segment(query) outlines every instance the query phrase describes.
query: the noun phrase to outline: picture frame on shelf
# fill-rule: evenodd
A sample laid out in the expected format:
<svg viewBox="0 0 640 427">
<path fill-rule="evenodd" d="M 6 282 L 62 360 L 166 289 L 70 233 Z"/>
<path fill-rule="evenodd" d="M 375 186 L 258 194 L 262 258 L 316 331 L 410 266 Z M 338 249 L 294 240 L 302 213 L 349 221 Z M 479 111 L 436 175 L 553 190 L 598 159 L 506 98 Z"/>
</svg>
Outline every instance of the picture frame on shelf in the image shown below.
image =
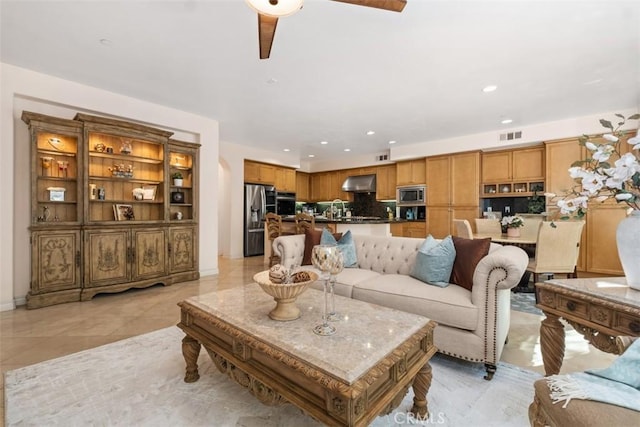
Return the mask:
<svg viewBox="0 0 640 427">
<path fill-rule="evenodd" d="M 151 186 L 144 186 L 142 187 L 143 191 L 143 200 L 151 200 L 151 201 L 155 200 L 155 198 L 157 190 L 157 186 L 153 185 L 149 185 Z"/>
<path fill-rule="evenodd" d="M 129 204 L 113 204 L 114 213 L 114 217 L 116 221 L 122 221 L 135 220 L 135 214 L 134 216 L 133 206 Z"/>
</svg>

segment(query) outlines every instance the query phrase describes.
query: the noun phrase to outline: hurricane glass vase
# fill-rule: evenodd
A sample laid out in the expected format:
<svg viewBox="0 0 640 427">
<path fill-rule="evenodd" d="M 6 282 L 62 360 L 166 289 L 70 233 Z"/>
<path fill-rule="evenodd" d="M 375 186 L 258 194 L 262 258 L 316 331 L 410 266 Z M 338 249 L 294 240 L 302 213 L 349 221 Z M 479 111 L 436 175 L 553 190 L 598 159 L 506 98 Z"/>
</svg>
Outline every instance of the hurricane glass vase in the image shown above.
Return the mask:
<svg viewBox="0 0 640 427">
<path fill-rule="evenodd" d="M 329 284 L 330 272 L 337 256 L 338 256 L 339 252 L 336 246 L 324 245 L 317 245 L 313 247 L 311 258 L 312 263 L 314 267 L 321 271 L 324 279 L 323 294 L 323 310 L 322 323 L 315 326 L 313 330 L 315 334 L 325 336 L 332 335 L 336 332 L 336 328 L 328 323 L 328 294 L 327 292 Z"/>
<path fill-rule="evenodd" d="M 620 259 L 627 283 L 632 289 L 640 290 L 640 210 L 633 210 L 630 215 L 621 221 L 617 227 L 616 238 L 618 253 Z"/>
</svg>

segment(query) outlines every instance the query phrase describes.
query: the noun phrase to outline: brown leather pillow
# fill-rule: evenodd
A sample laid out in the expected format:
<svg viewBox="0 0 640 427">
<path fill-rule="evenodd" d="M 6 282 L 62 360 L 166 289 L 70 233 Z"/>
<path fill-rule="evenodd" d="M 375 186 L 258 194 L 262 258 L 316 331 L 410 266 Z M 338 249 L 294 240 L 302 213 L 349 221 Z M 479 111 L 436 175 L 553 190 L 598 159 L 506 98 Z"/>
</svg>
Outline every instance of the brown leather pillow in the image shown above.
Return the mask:
<svg viewBox="0 0 640 427">
<path fill-rule="evenodd" d="M 456 252 L 456 257 L 454 262 L 451 276 L 449 282 L 463 287 L 471 291 L 473 286 L 473 275 L 476 267 L 480 260 L 489 253 L 491 238 L 481 239 L 469 239 L 453 236 L 453 241 Z"/>
<path fill-rule="evenodd" d="M 311 258 L 312 250 L 315 245 L 319 245 L 321 240 L 322 230 L 320 229 L 305 229 L 305 241 L 304 254 L 303 258 L 302 265 L 312 265 Z M 340 240 L 342 233 L 335 233 L 333 235 L 336 240 Z"/>
</svg>

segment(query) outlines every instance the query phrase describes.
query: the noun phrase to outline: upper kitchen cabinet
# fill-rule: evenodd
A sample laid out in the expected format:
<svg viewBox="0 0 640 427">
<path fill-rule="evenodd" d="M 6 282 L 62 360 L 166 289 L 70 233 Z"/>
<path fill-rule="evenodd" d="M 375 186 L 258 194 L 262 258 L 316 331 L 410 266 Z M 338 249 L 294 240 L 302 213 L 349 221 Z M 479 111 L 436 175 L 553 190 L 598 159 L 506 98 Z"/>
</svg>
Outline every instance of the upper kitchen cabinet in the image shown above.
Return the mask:
<svg viewBox="0 0 640 427">
<path fill-rule="evenodd" d="M 552 193 L 560 195 L 564 193 L 575 185 L 574 180 L 569 176 L 568 170 L 575 161 L 585 157 L 585 148 L 579 145 L 578 138 L 565 139 L 546 142 L 546 175 L 545 179 L 546 183 L 546 191 Z"/>
<path fill-rule="evenodd" d="M 276 179 L 276 167 L 273 165 L 248 160 L 244 160 L 244 180 L 246 183 L 265 184 L 275 185 Z"/>
<path fill-rule="evenodd" d="M 425 158 L 406 161 L 396 163 L 396 186 L 418 184 L 425 184 L 426 180 L 426 169 Z"/>
<path fill-rule="evenodd" d="M 471 222 L 479 215 L 479 194 L 480 152 L 469 152 L 451 155 L 426 158 L 427 206 L 427 222 L 428 232 L 438 239 L 453 233 L 452 219 L 467 219 Z"/>
<path fill-rule="evenodd" d="M 295 169 L 282 167 L 275 167 L 275 186 L 277 191 L 282 192 L 287 192 L 291 193 L 296 192 L 296 173 Z"/>
<path fill-rule="evenodd" d="M 296 201 L 307 202 L 311 200 L 310 195 L 310 174 L 305 172 L 301 172 L 297 171 L 295 174 L 296 182 Z"/>
<path fill-rule="evenodd" d="M 482 153 L 482 169 L 483 197 L 516 196 L 530 196 L 536 191 L 544 191 L 545 167 L 545 151 L 544 146 L 530 148 Z"/>
<path fill-rule="evenodd" d="M 327 172 L 319 172 L 311 175 L 310 182 L 311 199 L 315 202 L 324 201 L 330 200 L 330 196 L 329 192 L 330 188 L 330 174 Z"/>
<path fill-rule="evenodd" d="M 392 164 L 391 165 L 379 166 L 377 167 L 376 178 L 376 200 L 395 200 L 396 196 L 396 166 Z"/>
</svg>

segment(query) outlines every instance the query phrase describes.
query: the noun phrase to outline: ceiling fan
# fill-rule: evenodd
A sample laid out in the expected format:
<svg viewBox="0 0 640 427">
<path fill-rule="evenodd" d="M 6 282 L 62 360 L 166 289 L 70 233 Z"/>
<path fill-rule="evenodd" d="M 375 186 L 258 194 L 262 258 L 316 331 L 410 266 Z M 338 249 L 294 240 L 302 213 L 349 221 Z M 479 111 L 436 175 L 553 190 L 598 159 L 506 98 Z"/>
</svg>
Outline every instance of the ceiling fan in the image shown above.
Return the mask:
<svg viewBox="0 0 640 427">
<path fill-rule="evenodd" d="M 277 24 L 279 18 L 293 14 L 302 8 L 303 0 L 246 0 L 249 5 L 258 13 L 258 28 L 260 59 L 267 59 L 269 58 Z M 334 1 L 398 12 L 402 11 L 406 4 L 406 0 L 332 0 Z"/>
</svg>

